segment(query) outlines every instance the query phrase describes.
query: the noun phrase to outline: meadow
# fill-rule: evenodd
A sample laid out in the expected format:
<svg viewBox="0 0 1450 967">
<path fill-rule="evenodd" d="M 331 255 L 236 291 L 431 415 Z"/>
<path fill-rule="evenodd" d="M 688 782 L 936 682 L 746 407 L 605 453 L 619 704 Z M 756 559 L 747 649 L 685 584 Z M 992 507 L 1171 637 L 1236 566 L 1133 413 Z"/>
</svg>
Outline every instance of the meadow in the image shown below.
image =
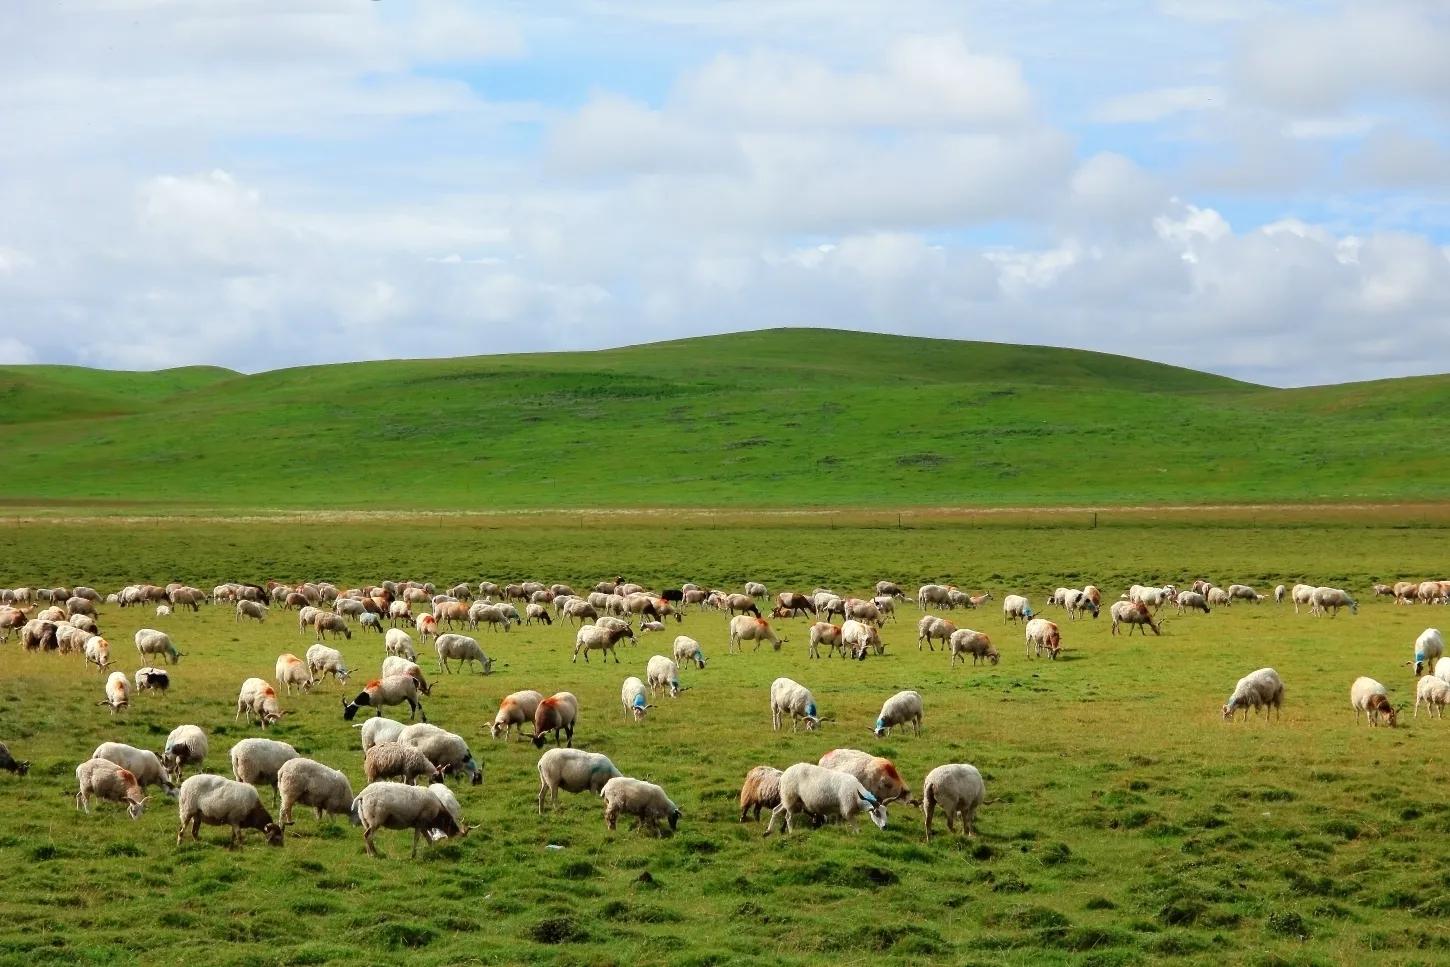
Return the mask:
<svg viewBox="0 0 1450 967">
<path fill-rule="evenodd" d="M 100 623 L 127 673 L 138 665 L 129 640 L 139 626 L 166 627 L 185 653 L 166 697 L 144 696 L 114 719 L 97 706 L 103 677 L 72 656 L 31 655 L 0 645 L 0 738 L 34 766 L 26 778 L 0 774 L 7 815 L 0 827 L 0 961 L 11 963 L 325 963 L 342 962 L 631 964 L 826 963 L 1132 964 L 1150 960 L 1252 964 L 1443 963 L 1450 957 L 1443 808 L 1442 722 L 1418 718 L 1393 731 L 1356 725 L 1346 697 L 1353 677 L 1370 674 L 1412 705 L 1411 641 L 1439 612 L 1372 601 L 1370 581 L 1442 575 L 1447 521 L 1422 507 L 1397 512 L 1107 514 L 1094 530 L 1083 517 L 917 518 L 899 527 L 886 515 L 671 519 L 670 515 L 300 518 L 284 520 L 53 518 L 1 522 L 0 586 L 70 582 L 114 590 L 120 583 L 325 578 L 351 583 L 407 576 L 444 582 L 536 578 L 585 586 L 620 573 L 643 583 L 736 586 L 750 578 L 779 589 L 860 591 L 883 576 L 911 586 L 934 579 L 996 594 L 995 602 L 955 619 L 990 634 L 1003 656 L 999 666 L 950 666 L 941 652 L 917 651 L 912 605 L 884 633 L 888 654 L 859 663 L 806 658 L 804 619 L 776 623 L 790 639 L 782 650 L 726 655 L 725 618 L 705 612 L 622 650 L 623 664 L 569 661 L 573 632 L 560 624 L 478 636 L 497 664 L 492 676 L 431 674 L 430 720 L 466 736 L 487 772 L 483 787 L 455 787 L 475 832 L 408 858 L 410 833 L 380 833 L 381 860 L 365 857 L 358 829 L 300 811 L 280 851 L 250 839 L 235 853 L 217 828 L 177 848 L 175 805 L 159 799 L 134 823 L 113 805 L 76 812 L 74 768 L 102 740 L 158 748 L 173 725 L 195 721 L 213 736 L 208 769 L 227 773 L 226 748 L 259 729 L 233 721 L 236 689 L 245 676 L 270 677 L 277 654 L 307 648 L 290 612 L 239 625 L 224 606 L 159 619 L 148 610 L 102 607 Z M 974 838 L 923 840 L 920 813 L 897 804 L 885 830 L 830 827 L 762 840 L 762 825 L 738 823 L 738 785 L 750 766 L 810 761 L 841 745 L 892 757 L 916 792 L 930 767 L 963 760 L 981 768 L 989 795 Z M 1111 637 L 1107 618 L 1063 623 L 1065 651 L 1059 662 L 1030 659 L 998 608 L 1004 592 L 1027 592 L 1039 609 L 1054 586 L 1096 583 L 1112 596 L 1130 581 L 1200 578 L 1270 587 L 1306 578 L 1358 592 L 1360 614 L 1316 619 L 1266 602 L 1168 619 L 1163 638 Z M 558 813 L 538 816 L 533 746 L 490 741 L 486 729 L 501 695 L 523 687 L 575 691 L 583 708 L 575 745 L 607 753 L 624 772 L 662 784 L 685 814 L 674 838 L 605 829 L 598 799 L 564 796 Z M 357 732 L 342 721 L 336 685 L 282 701 L 293 712 L 268 733 L 362 781 Z M 634 725 L 621 714 L 618 686 L 679 633 L 701 640 L 709 667 L 681 671 L 689 690 Z M 1225 724 L 1218 711 L 1240 675 L 1269 664 L 1288 686 L 1282 721 Z M 779 674 L 810 685 L 829 720 L 818 733 L 770 732 L 766 691 Z M 875 739 L 868 730 L 884 697 L 909 686 L 925 695 L 924 732 Z M 382 658 L 378 635 L 336 643 L 364 673 Z"/>
</svg>

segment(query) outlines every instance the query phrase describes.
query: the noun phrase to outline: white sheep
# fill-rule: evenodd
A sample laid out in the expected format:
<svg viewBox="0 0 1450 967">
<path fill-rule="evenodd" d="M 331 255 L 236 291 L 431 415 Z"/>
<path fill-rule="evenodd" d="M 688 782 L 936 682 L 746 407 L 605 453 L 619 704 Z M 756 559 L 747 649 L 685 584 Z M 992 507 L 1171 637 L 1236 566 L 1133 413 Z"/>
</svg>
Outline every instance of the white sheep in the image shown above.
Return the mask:
<svg viewBox="0 0 1450 967">
<path fill-rule="evenodd" d="M 948 640 L 947 647 L 951 657 L 949 662 L 952 666 L 959 660 L 965 663 L 965 656 L 971 654 L 973 666 L 985 660 L 998 665 L 1000 658 L 999 654 L 992 645 L 988 635 L 971 629 L 958 629 L 952 633 Z"/>
<path fill-rule="evenodd" d="M 928 773 L 923 783 L 922 808 L 923 809 L 926 841 L 930 843 L 934 814 L 939 809 L 944 812 L 949 831 L 953 830 L 953 819 L 959 815 L 962 823 L 961 833 L 964 837 L 974 835 L 974 820 L 976 811 L 983 803 L 985 796 L 985 786 L 979 770 L 970 764 L 948 764 L 937 767 Z"/>
<path fill-rule="evenodd" d="M 416 661 L 417 653 L 414 647 L 412 638 L 404 631 L 394 627 L 386 632 L 384 641 L 386 654 L 404 657 L 411 661 Z"/>
<path fill-rule="evenodd" d="M 797 730 L 797 721 L 803 721 L 807 731 L 815 730 L 820 723 L 820 718 L 814 696 L 806 687 L 788 678 L 782 677 L 776 679 L 772 684 L 770 692 L 770 702 L 773 730 L 780 731 L 783 717 L 787 715 L 791 718 L 793 732 Z"/>
<path fill-rule="evenodd" d="M 426 836 L 431 844 L 434 839 L 466 834 L 472 827 L 460 825 L 442 800 L 424 788 L 398 783 L 378 782 L 367 785 L 352 802 L 350 813 L 353 821 L 362 826 L 366 853 L 373 856 L 378 855 L 372 839 L 378 829 L 412 829 L 414 833 L 411 856 L 415 858 L 419 838 Z"/>
<path fill-rule="evenodd" d="M 239 622 L 244 617 L 261 622 L 265 622 L 268 612 L 267 607 L 258 602 L 247 600 L 240 600 L 236 606 L 235 621 Z"/>
<path fill-rule="evenodd" d="M 466 742 L 462 737 L 427 723 L 410 724 L 402 730 L 398 738 L 398 742 L 418 749 L 437 765 L 444 775 L 450 772 L 469 775 L 471 784 L 480 785 L 483 781 L 483 770 L 474 757 Z"/>
<path fill-rule="evenodd" d="M 399 741 L 378 742 L 367 750 L 364 757 L 364 773 L 369 783 L 389 779 L 397 779 L 405 783 L 416 783 L 420 780 L 441 781 L 442 770 L 421 751 L 410 744 L 406 745 Z"/>
<path fill-rule="evenodd" d="M 803 813 L 822 817 L 839 818 L 848 823 L 853 831 L 859 831 L 857 816 L 865 812 L 879 828 L 884 828 L 887 821 L 886 808 L 854 776 L 808 763 L 797 763 L 784 770 L 780 779 L 780 803 L 773 810 L 764 835 L 769 836 L 774 830 L 777 820 L 784 816 L 786 833 L 793 832 L 793 817 Z"/>
<path fill-rule="evenodd" d="M 1233 720 L 1238 709 L 1245 709 L 1245 720 L 1251 707 L 1257 714 L 1260 709 L 1266 709 L 1265 716 L 1268 721 L 1267 709 L 1272 709 L 1281 716 L 1284 686 L 1276 670 L 1262 667 L 1239 680 L 1234 691 L 1221 711 L 1225 720 Z"/>
<path fill-rule="evenodd" d="M 1439 630 L 1434 628 L 1426 628 L 1415 640 L 1413 661 L 1405 664 L 1412 666 L 1416 678 L 1434 669 L 1437 662 L 1444 654 L 1445 647 L 1443 638 Z"/>
<path fill-rule="evenodd" d="M 390 655 L 382 661 L 380 669 L 379 678 L 386 678 L 396 675 L 403 675 L 415 679 L 422 694 L 426 696 L 431 695 L 431 688 L 420 666 L 415 662 L 403 657 Z"/>
<path fill-rule="evenodd" d="M 410 720 L 416 715 L 423 722 L 427 723 L 427 717 L 418 698 L 421 688 L 417 679 L 409 675 L 391 675 L 370 682 L 351 702 L 343 700 L 344 719 L 351 722 L 360 707 L 372 707 L 377 716 L 381 716 L 383 707 L 408 704 L 410 709 Z"/>
<path fill-rule="evenodd" d="M 1303 584 L 1297 584 L 1292 589 L 1291 596 L 1294 606 L 1296 615 L 1298 614 L 1300 604 L 1313 606 L 1313 597 L 1316 589 L 1315 586 Z"/>
<path fill-rule="evenodd" d="M 336 682 L 345 685 L 351 673 L 347 668 L 341 652 L 320 642 L 310 645 L 305 654 L 306 663 L 315 685 L 319 684 L 324 676 L 331 674 Z"/>
<path fill-rule="evenodd" d="M 90 797 L 126 804 L 128 815 L 133 819 L 139 819 L 149 798 L 145 796 L 135 776 L 128 770 L 107 759 L 94 758 L 80 764 L 76 770 L 78 789 L 75 797 L 76 807 L 88 814 Z"/>
<path fill-rule="evenodd" d="M 375 716 L 354 727 L 359 728 L 362 748 L 365 753 L 374 746 L 384 742 L 396 741 L 405 726 L 402 721 Z"/>
<path fill-rule="evenodd" d="M 607 782 L 622 775 L 608 757 L 602 754 L 567 748 L 556 748 L 547 751 L 540 757 L 537 767 L 540 780 L 537 809 L 542 816 L 546 798 L 551 798 L 552 806 L 557 809 L 559 791 L 574 793 L 589 792 L 598 795 Z"/>
<path fill-rule="evenodd" d="M 264 729 L 290 713 L 280 710 L 275 689 L 262 678 L 250 678 L 245 680 L 239 692 L 234 723 L 245 713 L 249 722 L 255 717 Z"/>
<path fill-rule="evenodd" d="M 659 691 L 664 691 L 672 698 L 677 697 L 685 689 L 680 683 L 677 663 L 670 658 L 662 655 L 655 655 L 650 658 L 647 664 L 646 682 L 652 695 Z"/>
<path fill-rule="evenodd" d="M 349 815 L 354 795 L 349 781 L 345 774 L 314 760 L 298 757 L 286 761 L 277 772 L 277 785 L 280 795 L 279 821 L 284 826 L 293 824 L 292 810 L 295 805 L 313 806 L 320 821 L 326 812 L 338 815 Z"/>
<path fill-rule="evenodd" d="M 911 724 L 915 735 L 919 736 L 923 714 L 923 705 L 920 693 L 914 690 L 903 690 L 890 697 L 884 702 L 872 731 L 878 737 L 888 736 L 892 728 L 899 725 Z"/>
<path fill-rule="evenodd" d="M 500 703 L 499 709 L 490 727 L 491 738 L 506 740 L 511 729 L 516 729 L 518 739 L 524 738 L 523 724 L 532 724 L 539 704 L 543 699 L 542 693 L 532 690 L 523 690 L 507 695 Z"/>
<path fill-rule="evenodd" d="M 231 846 L 240 846 L 242 829 L 256 829 L 262 831 L 269 845 L 280 846 L 283 841 L 283 828 L 275 822 L 262 804 L 257 790 L 250 785 L 213 774 L 199 774 L 188 778 L 181 786 L 178 798 L 180 822 L 177 835 L 177 845 L 181 844 L 186 828 L 190 825 L 193 840 L 199 840 L 199 829 L 202 824 L 232 827 Z"/>
<path fill-rule="evenodd" d="M 1287 592 L 1287 587 L 1283 584 L 1279 584 L 1274 588 L 1273 595 L 1276 604 L 1282 604 Z"/>
<path fill-rule="evenodd" d="M 1029 599 L 1025 596 L 1014 594 L 1004 595 L 1003 604 L 1004 618 L 1010 622 L 1031 618 L 1033 614 Z"/>
<path fill-rule="evenodd" d="M 1026 623 L 1024 636 L 1027 657 L 1041 657 L 1045 650 L 1051 659 L 1056 660 L 1061 650 L 1060 631 L 1057 623 L 1041 618 L 1033 618 Z"/>
<path fill-rule="evenodd" d="M 138 652 L 144 660 L 154 656 L 165 656 L 168 663 L 177 663 L 182 655 L 166 633 L 153 629 L 140 629 L 135 634 L 134 639 Z"/>
<path fill-rule="evenodd" d="M 576 662 L 582 650 L 587 664 L 589 660 L 589 651 L 600 650 L 607 656 L 613 653 L 616 663 L 620 661 L 615 649 L 618 641 L 623 637 L 635 641 L 634 633 L 627 625 L 622 627 L 597 623 L 579 628 L 571 661 Z"/>
<path fill-rule="evenodd" d="M 607 828 L 612 831 L 616 828 L 618 816 L 622 814 L 636 817 L 636 828 L 648 827 L 658 835 L 664 835 L 659 822 L 667 821 L 671 832 L 676 831 L 681 812 L 658 785 L 634 778 L 617 776 L 607 780 L 599 794 L 605 803 L 604 816 Z"/>
<path fill-rule="evenodd" d="M 105 742 L 98 746 L 92 754 L 91 759 L 104 759 L 112 762 L 131 773 L 143 790 L 149 785 L 159 785 L 167 796 L 174 796 L 176 791 L 164 766 L 162 759 L 153 752 L 117 742 Z"/>
<path fill-rule="evenodd" d="M 179 782 L 185 765 L 202 765 L 209 751 L 206 733 L 198 726 L 191 724 L 185 724 L 174 728 L 168 736 L 162 756 L 162 763 L 172 777 L 173 784 Z"/>
<path fill-rule="evenodd" d="M 1443 719 L 1445 705 L 1450 702 L 1450 684 L 1435 675 L 1425 675 L 1418 680 L 1414 717 L 1418 716 L 1419 707 L 1423 703 L 1427 705 L 1430 717 L 1435 717 L 1435 709 L 1439 708 L 1439 716 Z"/>
<path fill-rule="evenodd" d="M 648 703 L 646 686 L 638 677 L 630 676 L 625 679 L 621 688 L 621 702 L 623 709 L 623 714 L 627 717 L 632 716 L 635 722 L 640 722 L 646 717 L 647 710 L 655 706 Z"/>
<path fill-rule="evenodd" d="M 435 640 L 435 649 L 444 673 L 452 672 L 447 663 L 450 659 L 460 662 L 465 671 L 470 663 L 478 662 L 480 673 L 486 675 L 491 673 L 493 662 L 485 654 L 475 639 L 464 635 L 451 633 L 438 636 Z"/>
<path fill-rule="evenodd" d="M 885 649 L 875 625 L 852 618 L 843 623 L 841 633 L 842 645 L 853 658 L 864 660 L 869 651 L 879 655 L 884 654 Z"/>
<path fill-rule="evenodd" d="M 290 697 L 294 685 L 300 693 L 309 691 L 315 683 L 308 664 L 291 653 L 283 653 L 277 658 L 275 668 L 275 680 L 278 686 L 283 686 Z"/>
<path fill-rule="evenodd" d="M 127 708 L 129 704 L 131 685 L 124 672 L 116 671 L 109 676 L 105 685 L 105 699 L 96 704 L 108 707 L 113 716 L 117 711 Z"/>
<path fill-rule="evenodd" d="M 705 668 L 707 660 L 703 654 L 699 642 L 693 638 L 679 634 L 674 641 L 672 650 L 675 661 L 680 664 L 687 664 L 693 661 L 699 669 Z"/>
<path fill-rule="evenodd" d="M 1391 728 L 1397 726 L 1397 712 L 1390 703 L 1385 686 L 1372 678 L 1362 676 L 1355 679 L 1350 689 L 1350 703 L 1355 712 L 1357 722 L 1361 713 L 1365 714 L 1367 722 L 1370 726 L 1377 726 L 1382 715 L 1386 718 Z"/>
<path fill-rule="evenodd" d="M 1320 587 L 1315 589 L 1311 597 L 1311 615 L 1322 615 L 1327 612 L 1334 618 L 1342 607 L 1348 607 L 1352 614 L 1357 614 L 1357 601 L 1346 592 L 1340 589 L 1325 587 Z"/>
<path fill-rule="evenodd" d="M 761 641 L 770 641 L 777 652 L 789 639 L 785 637 L 777 637 L 767 621 L 757 616 L 738 615 L 731 618 L 729 625 L 729 639 L 728 652 L 744 651 L 740 644 L 744 641 L 754 641 L 757 652 Z"/>
<path fill-rule="evenodd" d="M 240 782 L 256 785 L 271 785 L 276 789 L 278 771 L 285 762 L 298 757 L 297 750 L 287 743 L 261 738 L 247 738 L 236 743 L 231 749 L 229 755 L 234 777 Z"/>
</svg>

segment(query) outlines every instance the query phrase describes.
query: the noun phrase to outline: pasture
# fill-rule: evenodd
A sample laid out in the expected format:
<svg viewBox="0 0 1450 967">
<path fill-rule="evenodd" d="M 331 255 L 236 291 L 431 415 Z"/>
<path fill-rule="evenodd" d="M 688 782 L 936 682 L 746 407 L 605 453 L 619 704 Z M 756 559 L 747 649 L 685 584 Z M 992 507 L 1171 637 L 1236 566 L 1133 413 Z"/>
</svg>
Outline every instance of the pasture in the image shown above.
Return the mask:
<svg viewBox="0 0 1450 967">
<path fill-rule="evenodd" d="M 251 834 L 237 853 L 215 827 L 177 848 L 175 804 L 155 798 L 138 822 L 110 803 L 76 812 L 74 768 L 103 740 L 159 749 L 173 725 L 194 721 L 212 735 L 208 770 L 228 773 L 226 749 L 260 729 L 232 721 L 237 688 L 246 676 L 270 677 L 278 653 L 306 651 L 293 614 L 275 609 L 265 624 L 237 623 L 226 606 L 159 618 L 149 609 L 101 608 L 100 625 L 122 670 L 138 667 L 130 636 L 141 626 L 167 629 L 184 653 L 168 696 L 141 696 L 114 718 L 97 706 L 103 677 L 73 656 L 23 654 L 14 641 L 0 648 L 0 738 L 34 766 L 26 778 L 0 774 L 6 819 L 0 826 L 0 961 L 19 962 L 410 963 L 1001 963 L 1124 964 L 1173 958 L 1208 963 L 1443 963 L 1450 955 L 1443 751 L 1447 723 L 1408 716 L 1397 731 L 1356 725 L 1346 695 L 1356 675 L 1378 677 L 1399 703 L 1412 704 L 1411 641 L 1442 612 L 1372 600 L 1371 580 L 1443 576 L 1444 521 L 1394 520 L 1369 512 L 1321 520 L 1207 515 L 1109 519 L 1104 526 L 1011 520 L 902 528 L 804 520 L 677 521 L 648 514 L 580 525 L 565 515 L 526 521 L 450 518 L 260 521 L 63 519 L 5 523 L 0 586 L 86 582 L 106 593 L 129 581 L 330 580 L 564 580 L 581 589 L 616 573 L 656 587 L 690 581 L 733 589 L 754 578 L 777 590 L 864 592 L 877 578 L 993 591 L 995 601 L 953 620 L 992 635 L 1001 664 L 965 668 L 916 647 L 914 604 L 885 626 L 886 655 L 861 662 L 806 659 L 806 619 L 774 622 L 790 639 L 782 650 L 726 655 L 725 617 L 701 612 L 621 650 L 622 664 L 568 660 L 574 631 L 560 624 L 476 635 L 496 664 L 494 675 L 441 675 L 426 649 L 419 658 L 434 684 L 428 719 L 466 737 L 486 771 L 483 787 L 454 786 L 475 832 L 408 857 L 411 833 L 380 833 L 381 860 L 365 857 L 358 829 L 299 810 L 280 851 Z M 916 793 L 927 770 L 946 761 L 977 764 L 988 785 L 977 838 L 923 841 L 920 812 L 897 803 L 885 830 L 830 827 L 761 839 L 762 824 L 738 823 L 738 786 L 750 766 L 808 761 L 844 745 L 892 757 Z M 529 743 L 493 743 L 486 732 L 500 696 L 520 688 L 575 691 L 582 706 L 575 746 L 607 753 L 624 773 L 660 783 L 684 812 L 674 838 L 605 830 L 598 798 L 564 795 L 558 813 L 536 814 L 537 753 Z M 1164 637 L 1111 637 L 1108 618 L 1071 622 L 1044 602 L 1054 586 L 1097 583 L 1111 599 L 1131 580 L 1190 581 L 1199 576 L 1271 587 L 1301 579 L 1347 587 L 1361 599 L 1360 614 L 1315 619 L 1269 602 L 1168 619 Z M 342 721 L 339 703 L 383 657 L 380 636 L 357 632 L 337 645 L 362 676 L 281 701 L 292 713 L 267 733 L 363 782 L 357 732 Z M 681 671 L 688 690 L 635 725 L 621 714 L 618 685 L 680 633 L 699 639 L 710 666 Z M 1288 691 L 1282 722 L 1223 723 L 1218 710 L 1241 675 L 1266 664 L 1279 670 Z M 1023 592 L 1063 629 L 1065 652 L 1058 662 L 1024 658 L 1021 634 L 999 611 L 1004 592 Z M 780 674 L 812 687 L 827 721 L 818 733 L 770 732 L 766 691 Z M 925 729 L 877 740 L 868 731 L 882 700 L 903 687 L 922 691 Z"/>
</svg>

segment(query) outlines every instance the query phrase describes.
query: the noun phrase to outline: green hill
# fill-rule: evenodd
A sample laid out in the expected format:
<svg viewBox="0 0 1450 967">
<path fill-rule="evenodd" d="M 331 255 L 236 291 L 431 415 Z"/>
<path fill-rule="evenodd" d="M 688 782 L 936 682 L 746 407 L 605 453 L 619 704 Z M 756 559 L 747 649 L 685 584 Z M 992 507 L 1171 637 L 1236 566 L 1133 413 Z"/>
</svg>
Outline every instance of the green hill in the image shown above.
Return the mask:
<svg viewBox="0 0 1450 967">
<path fill-rule="evenodd" d="M 6 455 L 0 499 L 10 505 L 56 501 L 132 502 L 234 508 L 486 509 L 630 506 L 868 506 L 1128 504 L 1140 503 L 1443 499 L 1450 496 L 1450 457 L 1440 439 L 1450 420 L 1450 376 L 1281 391 L 1132 358 L 1080 351 L 820 330 L 775 330 L 672 341 L 605 351 L 358 363 L 288 369 L 247 376 L 209 367 L 126 374 L 67 367 L 0 367 L 0 436 Z"/>
</svg>

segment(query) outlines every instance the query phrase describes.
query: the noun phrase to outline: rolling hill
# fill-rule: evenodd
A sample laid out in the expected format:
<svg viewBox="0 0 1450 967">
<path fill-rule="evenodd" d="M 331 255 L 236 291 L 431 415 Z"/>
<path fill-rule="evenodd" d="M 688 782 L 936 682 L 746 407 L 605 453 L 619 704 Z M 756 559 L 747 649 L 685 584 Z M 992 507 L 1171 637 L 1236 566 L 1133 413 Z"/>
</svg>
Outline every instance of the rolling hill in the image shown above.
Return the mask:
<svg viewBox="0 0 1450 967">
<path fill-rule="evenodd" d="M 168 508 L 474 510 L 583 507 L 1028 506 L 1149 503 L 1439 500 L 1450 496 L 1450 457 L 1440 438 L 1450 421 L 1450 376 L 1284 390 L 1126 357 L 1071 350 L 795 328 L 695 338 L 604 351 L 337 364 L 242 375 L 213 367 L 125 373 L 52 366 L 0 367 L 0 435 L 5 455 L 0 500 L 11 506 L 71 502 Z"/>
</svg>

